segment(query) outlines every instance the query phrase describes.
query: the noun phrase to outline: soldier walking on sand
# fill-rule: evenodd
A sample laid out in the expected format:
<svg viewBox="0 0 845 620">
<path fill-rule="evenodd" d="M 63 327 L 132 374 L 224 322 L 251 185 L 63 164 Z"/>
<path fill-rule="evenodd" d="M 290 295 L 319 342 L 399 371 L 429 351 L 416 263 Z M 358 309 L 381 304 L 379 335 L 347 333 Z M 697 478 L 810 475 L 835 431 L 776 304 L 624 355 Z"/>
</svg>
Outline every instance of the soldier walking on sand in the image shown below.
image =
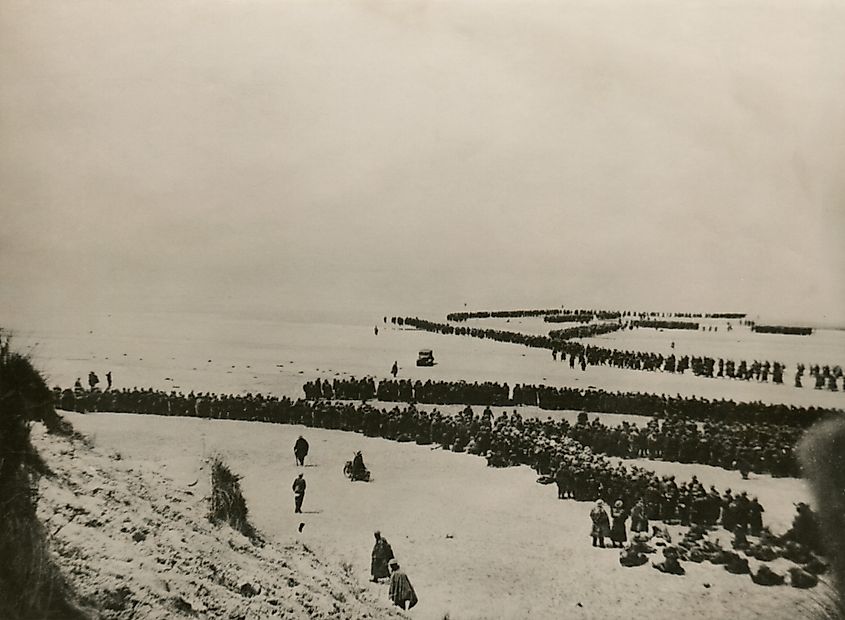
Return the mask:
<svg viewBox="0 0 845 620">
<path fill-rule="evenodd" d="M 300 473 L 293 483 L 292 488 L 295 499 L 295 513 L 302 513 L 301 509 L 305 494 L 306 488 L 306 482 L 302 473 Z"/>
</svg>

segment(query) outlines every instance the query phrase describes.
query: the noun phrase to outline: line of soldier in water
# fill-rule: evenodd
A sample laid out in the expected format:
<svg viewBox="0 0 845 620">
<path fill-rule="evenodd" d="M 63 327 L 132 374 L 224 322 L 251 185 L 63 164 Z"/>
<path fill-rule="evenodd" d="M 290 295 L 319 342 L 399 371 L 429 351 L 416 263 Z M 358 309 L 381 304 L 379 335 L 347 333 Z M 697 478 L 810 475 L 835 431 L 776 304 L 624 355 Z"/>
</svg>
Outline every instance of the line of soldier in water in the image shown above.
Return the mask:
<svg viewBox="0 0 845 620">
<path fill-rule="evenodd" d="M 625 369 L 684 374 L 688 369 L 696 376 L 711 378 L 726 378 L 749 381 L 770 382 L 783 385 L 786 366 L 780 362 L 741 360 L 737 362 L 726 357 L 713 358 L 709 356 L 664 354 L 649 352 L 622 350 L 583 344 L 568 339 L 575 337 L 584 337 L 595 334 L 587 331 L 553 330 L 559 337 L 526 334 L 512 331 L 468 327 L 434 322 L 416 318 L 393 317 L 392 321 L 399 326 L 407 325 L 421 330 L 444 334 L 463 335 L 551 350 L 553 359 L 564 362 L 568 359 L 570 368 L 585 371 L 588 366 L 608 366 Z M 811 369 L 816 379 L 816 388 L 837 391 L 845 388 L 845 374 L 841 366 L 812 364 Z M 800 388 L 805 365 L 798 363 L 796 369 L 794 385 Z M 578 330 L 598 327 L 590 325 L 569 329 Z"/>
<path fill-rule="evenodd" d="M 308 381 L 302 386 L 306 399 L 371 400 L 428 404 L 459 404 L 505 406 L 529 405 L 548 410 L 570 410 L 602 413 L 656 416 L 676 415 L 691 420 L 721 423 L 738 422 L 782 425 L 807 428 L 820 419 L 843 415 L 842 410 L 836 409 L 755 402 L 737 402 L 727 399 L 711 400 L 706 398 L 662 395 L 634 392 L 611 392 L 600 389 L 585 389 L 539 385 L 515 385 L 512 389 L 507 383 L 483 382 L 384 379 L 377 381 L 371 377 Z"/>
<path fill-rule="evenodd" d="M 447 314 L 446 319 L 450 321 L 458 322 L 470 319 L 503 318 L 527 318 L 543 316 L 591 316 L 601 320 L 616 319 L 626 317 L 636 317 L 641 319 L 662 317 L 724 319 L 743 319 L 747 313 L 698 313 L 616 310 L 556 308 L 554 309 L 532 309 L 485 311 L 457 312 Z"/>
</svg>

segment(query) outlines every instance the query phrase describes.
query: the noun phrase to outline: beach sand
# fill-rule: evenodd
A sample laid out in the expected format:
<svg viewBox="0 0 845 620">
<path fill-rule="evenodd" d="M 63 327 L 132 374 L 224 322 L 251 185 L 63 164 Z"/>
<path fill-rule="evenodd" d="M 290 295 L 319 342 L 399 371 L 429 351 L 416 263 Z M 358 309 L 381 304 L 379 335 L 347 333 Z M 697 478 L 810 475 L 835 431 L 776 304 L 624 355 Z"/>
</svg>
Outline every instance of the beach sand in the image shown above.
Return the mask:
<svg viewBox="0 0 845 620">
<path fill-rule="evenodd" d="M 793 388 L 789 372 L 783 385 L 665 373 L 589 366 L 585 372 L 570 369 L 568 363 L 554 362 L 549 351 L 470 337 L 443 335 L 393 327 L 378 320 L 379 335 L 375 337 L 372 326 L 236 320 L 196 314 L 138 320 L 106 318 L 65 329 L 13 329 L 16 347 L 31 354 L 36 364 L 45 372 L 51 385 L 70 386 L 79 377 L 85 386 L 88 370 L 96 371 L 104 388 L 106 371 L 112 370 L 115 388 L 134 387 L 237 393 L 256 392 L 302 397 L 301 384 L 308 379 L 352 376 L 386 378 L 394 361 L 399 362 L 399 378 L 507 382 L 510 386 L 520 383 L 691 396 L 838 408 L 845 406 L 845 393 L 813 389 L 805 375 L 804 388 Z M 745 331 L 739 346 L 746 352 L 745 359 L 767 359 L 754 348 L 765 339 L 788 338 L 809 361 L 829 357 L 831 348 L 845 359 L 845 339 L 839 331 L 833 345 L 823 339 L 751 334 Z M 634 333 L 645 350 L 668 348 L 667 333 L 641 329 Z M 414 366 L 418 350 L 433 349 L 437 364 L 429 369 Z M 610 336 L 593 340 L 622 349 L 633 343 L 621 342 L 616 346 Z M 691 334 L 698 342 L 719 334 Z"/>
<path fill-rule="evenodd" d="M 373 529 L 386 535 L 422 600 L 411 614 L 420 619 L 465 618 L 628 618 L 633 613 L 657 620 L 675 618 L 680 614 L 698 618 L 803 618 L 816 594 L 787 587 L 765 588 L 753 584 L 748 576 L 731 575 L 717 565 L 685 563 L 686 577 L 667 576 L 647 566 L 628 570 L 618 564 L 618 551 L 592 548 L 588 536 L 590 503 L 558 500 L 553 486 L 536 485 L 536 474 L 527 467 L 496 469 L 486 467 L 485 459 L 349 433 L 294 426 L 118 414 L 66 414 L 77 429 L 92 438 L 98 449 L 118 451 L 123 462 L 159 470 L 183 488 L 190 484 L 198 496 L 208 491 L 208 472 L 202 465 L 211 454 L 222 454 L 241 479 L 254 524 L 280 545 L 299 538 L 333 561 L 350 562 L 362 583 L 367 583 Z M 759 495 L 779 528 L 792 511 L 792 502 L 807 496 L 802 481 L 754 477 L 740 486 L 733 473 L 702 467 L 649 462 L 654 468 L 697 473 L 703 481 L 746 489 Z M 342 474 L 343 463 L 361 449 L 374 480 L 370 483 L 351 483 Z M 304 471 L 308 486 L 303 515 L 294 515 L 290 484 L 298 471 Z M 312 447 L 304 469 L 294 467 L 292 445 L 299 434 L 305 435 Z M 378 596 L 386 596 L 386 585 L 367 585 Z M 306 523 L 302 536 L 296 532 L 299 521 Z"/>
<path fill-rule="evenodd" d="M 118 451 L 124 461 L 158 469 L 182 488 L 192 484 L 200 495 L 208 490 L 207 457 L 222 453 L 242 480 L 253 522 L 280 544 L 300 539 L 334 562 L 348 562 L 366 585 L 373 530 L 380 529 L 392 544 L 422 599 L 412 616 L 440 620 L 448 613 L 451 618 L 628 618 L 635 613 L 659 620 L 685 615 L 698 618 L 804 618 L 820 592 L 755 586 L 748 576 L 732 576 L 716 565 L 686 563 L 686 577 L 666 576 L 647 566 L 629 570 L 618 565 L 618 551 L 592 549 L 588 536 L 590 504 L 557 500 L 554 487 L 536 484 L 536 474 L 527 467 L 492 469 L 481 458 L 342 432 L 255 423 L 110 414 L 66 415 L 100 449 Z M 105 384 L 105 371 L 112 370 L 116 389 L 128 387 L 302 396 L 301 384 L 309 379 L 369 375 L 384 379 L 395 359 L 400 367 L 399 378 L 529 383 L 840 407 L 845 395 L 812 389 L 598 367 L 583 372 L 553 361 L 549 351 L 479 339 L 431 334 L 378 323 L 379 335 L 371 326 L 235 320 L 198 315 L 181 315 L 133 320 L 103 317 L 96 323 L 46 329 L 14 330 L 15 346 L 29 353 L 53 385 L 68 386 L 94 369 Z M 763 519 L 778 533 L 791 523 L 795 501 L 811 501 L 804 481 L 753 475 L 744 482 L 738 473 L 705 466 L 638 460 L 632 462 L 683 480 L 695 475 L 705 484 L 756 494 L 767 510 Z M 301 432 L 311 441 L 303 533 L 298 535 L 290 485 L 296 473 L 291 446 Z M 347 482 L 340 470 L 359 448 L 375 477 L 371 484 Z M 521 407 L 521 415 L 575 420 L 577 412 Z M 655 350 L 668 345 L 665 332 L 639 330 L 630 337 L 645 338 Z M 432 348 L 438 364 L 431 368 L 415 367 L 417 351 Z M 642 416 L 601 414 L 604 423 L 645 422 Z M 806 339 L 795 354 L 814 359 L 818 340 Z M 740 342 L 752 360 L 758 336 L 747 331 Z M 367 584 L 375 597 L 386 597 L 385 585 Z M 688 334 L 689 347 L 710 334 Z M 447 406 L 439 409 L 450 413 L 461 407 Z M 612 337 L 597 339 L 612 345 Z"/>
</svg>

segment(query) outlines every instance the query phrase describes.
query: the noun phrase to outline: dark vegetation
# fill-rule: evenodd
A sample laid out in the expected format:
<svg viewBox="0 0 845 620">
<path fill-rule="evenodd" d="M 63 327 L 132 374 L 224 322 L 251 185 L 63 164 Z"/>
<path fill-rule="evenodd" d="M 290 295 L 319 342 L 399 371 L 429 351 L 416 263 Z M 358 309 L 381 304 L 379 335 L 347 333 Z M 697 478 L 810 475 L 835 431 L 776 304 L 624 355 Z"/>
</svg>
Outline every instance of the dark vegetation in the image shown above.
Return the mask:
<svg viewBox="0 0 845 620">
<path fill-rule="evenodd" d="M 70 429 L 53 410 L 53 397 L 43 378 L 26 357 L 10 351 L 8 341 L 0 333 L 0 525 L 0 618 L 7 620 L 30 620 L 37 619 L 76 620 L 90 617 L 75 602 L 75 596 L 52 560 L 45 531 L 36 514 L 38 478 L 50 472 L 30 443 L 30 426 L 32 421 L 42 421 L 51 432 L 69 433 Z"/>
<path fill-rule="evenodd" d="M 840 619 L 845 617 L 845 421 L 837 420 L 821 424 L 811 430 L 802 441 L 799 450 L 802 465 L 810 481 L 819 505 L 819 511 L 821 535 L 832 563 L 834 582 L 837 594 L 836 598 L 820 608 L 820 618 Z"/>
<path fill-rule="evenodd" d="M 212 492 L 210 502 L 209 520 L 214 523 L 225 523 L 255 542 L 260 542 L 260 538 L 256 530 L 248 520 L 248 509 L 240 487 L 240 477 L 233 473 L 220 456 L 214 456 L 211 461 L 211 470 Z"/>
</svg>

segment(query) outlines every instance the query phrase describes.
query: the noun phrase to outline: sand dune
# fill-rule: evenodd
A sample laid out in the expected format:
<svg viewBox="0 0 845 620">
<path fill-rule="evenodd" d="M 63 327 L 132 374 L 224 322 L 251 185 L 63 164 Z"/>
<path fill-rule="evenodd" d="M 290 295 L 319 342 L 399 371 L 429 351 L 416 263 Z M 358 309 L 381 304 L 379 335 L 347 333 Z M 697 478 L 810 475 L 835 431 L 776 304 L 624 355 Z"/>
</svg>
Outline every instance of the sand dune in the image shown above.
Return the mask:
<svg viewBox="0 0 845 620">
<path fill-rule="evenodd" d="M 177 486 L 161 474 L 163 463 L 153 465 L 133 459 L 117 460 L 115 453 L 87 446 L 83 442 L 46 434 L 38 424 L 32 433 L 35 446 L 57 474 L 40 480 L 38 514 L 46 525 L 59 566 L 78 593 L 84 605 L 96 608 L 103 619 L 240 618 L 246 620 L 318 618 L 356 619 L 400 617 L 387 603 L 361 588 L 354 576 L 338 562 L 322 559 L 299 540 L 258 547 L 227 526 L 213 526 L 206 520 L 207 504 L 202 495 L 185 485 Z"/>
</svg>

